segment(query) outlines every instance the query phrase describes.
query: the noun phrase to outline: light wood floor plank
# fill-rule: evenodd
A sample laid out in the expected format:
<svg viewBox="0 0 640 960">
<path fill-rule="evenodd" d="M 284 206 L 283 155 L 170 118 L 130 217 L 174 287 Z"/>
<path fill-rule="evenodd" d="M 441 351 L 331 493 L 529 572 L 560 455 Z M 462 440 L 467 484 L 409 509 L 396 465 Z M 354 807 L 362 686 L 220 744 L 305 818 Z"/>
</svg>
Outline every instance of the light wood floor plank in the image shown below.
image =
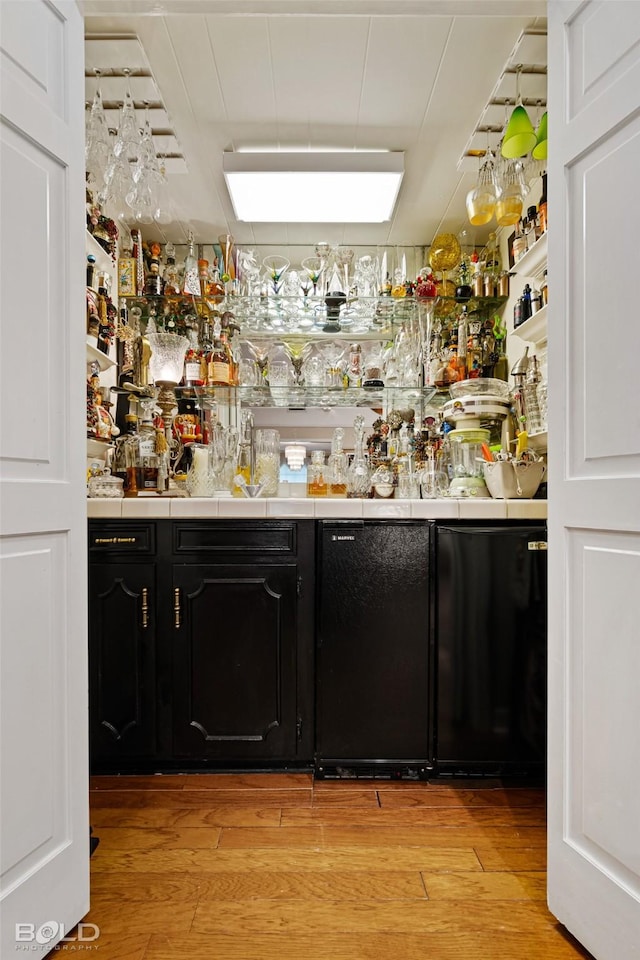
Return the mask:
<svg viewBox="0 0 640 960">
<path fill-rule="evenodd" d="M 115 879 L 111 873 L 92 870 L 91 883 L 91 897 L 92 909 L 98 912 L 102 910 L 105 903 L 144 903 L 157 902 L 166 904 L 173 903 L 190 903 L 195 906 L 207 882 L 207 877 L 196 874 L 177 874 L 167 875 L 164 871 L 144 873 L 140 872 L 120 875 Z"/>
<path fill-rule="evenodd" d="M 170 828 L 176 823 L 181 813 L 180 809 L 142 808 L 138 809 L 131 807 L 124 809 L 117 807 L 111 807 L 97 808 L 93 803 L 93 795 L 90 795 L 90 820 L 96 834 L 104 827 L 132 827 L 144 829 L 153 828 Z"/>
<path fill-rule="evenodd" d="M 96 790 L 91 793 L 91 804 L 97 809 L 108 807 L 200 807 L 208 806 L 215 802 L 217 806 L 230 805 L 294 807 L 311 807 L 312 795 L 312 788 L 301 788 L 265 789 L 217 789 L 214 796 L 211 790 L 186 789 L 182 790 L 151 790 L 144 792 L 133 790 L 124 791 L 114 790 Z"/>
<path fill-rule="evenodd" d="M 515 872 L 537 870 L 546 870 L 546 847 L 527 848 L 525 847 L 517 849 L 504 847 L 497 844 L 492 847 L 479 842 L 474 848 L 485 871 L 510 871 Z"/>
<path fill-rule="evenodd" d="M 175 829 L 165 828 L 145 829 L 126 827 L 102 827 L 99 836 L 104 849 L 115 850 L 152 850 L 189 848 L 194 849 L 215 849 L 218 845 L 221 832 L 221 827 L 182 827 Z"/>
<path fill-rule="evenodd" d="M 180 790 L 184 788 L 188 776 L 181 774 L 174 775 L 162 774 L 149 776 L 133 775 L 97 775 L 90 778 L 90 791 L 117 790 L 115 791 L 130 790 L 144 791 L 155 790 Z"/>
<path fill-rule="evenodd" d="M 290 788 L 304 788 L 313 789 L 313 777 L 311 773 L 285 773 L 238 773 L 188 774 L 183 776 L 185 789 L 209 790 L 231 789 L 235 791 L 244 789 L 257 790 L 266 789 L 270 790 Z"/>
<path fill-rule="evenodd" d="M 423 846 L 469 848 L 479 845 L 489 848 L 511 847 L 518 849 L 533 847 L 546 848 L 546 829 L 538 827 L 527 827 L 520 829 L 508 827 L 449 827 L 325 826 L 314 825 L 297 827 L 224 827 L 217 846 L 223 849 L 249 849 L 265 847 L 401 846 Z"/>
<path fill-rule="evenodd" d="M 108 934 L 102 929 L 95 941 L 88 941 L 78 940 L 76 931 L 70 931 L 69 936 L 74 938 L 70 943 L 58 945 L 50 955 L 53 959 L 62 956 L 67 960 L 76 960 L 80 958 L 101 957 L 105 960 L 143 960 L 147 955 L 147 949 L 151 940 L 153 931 L 143 934 L 129 935 L 126 930 L 122 929 L 113 934 Z M 87 931 L 90 936 L 94 931 Z M 40 956 L 36 953 L 32 956 Z"/>
<path fill-rule="evenodd" d="M 335 791 L 314 789 L 313 794 L 313 807 L 324 807 L 328 805 L 353 806 L 360 807 L 364 806 L 374 808 L 379 808 L 377 791 L 373 789 L 366 790 L 362 789 L 339 790 Z"/>
<path fill-rule="evenodd" d="M 204 879 L 199 899 L 200 904 L 208 900 L 240 902 L 250 900 L 269 900 L 306 901 L 310 900 L 349 901 L 369 900 L 390 901 L 426 899 L 425 889 L 419 871 L 341 871 L 333 869 L 314 871 L 288 871 L 272 872 L 262 871 L 226 872 L 210 875 Z"/>
<path fill-rule="evenodd" d="M 163 870 L 169 875 L 186 872 L 205 873 L 237 872 L 241 870 L 264 871 L 357 871 L 412 870 L 433 872 L 440 871 L 461 871 L 482 870 L 481 866 L 473 850 L 419 847 L 345 848 L 310 850 L 291 848 L 240 850 L 173 850 L 125 852 L 118 850 L 107 850 L 102 844 L 92 858 L 93 870 L 97 872 L 159 872 Z"/>
<path fill-rule="evenodd" d="M 539 807 L 544 809 L 545 799 L 543 791 L 494 789 L 476 790 L 435 790 L 426 786 L 413 790 L 390 790 L 383 787 L 377 790 L 381 807 L 429 806 L 436 807 L 442 806 L 481 807 Z"/>
<path fill-rule="evenodd" d="M 347 932 L 359 935 L 372 932 L 410 932 L 459 934 L 490 929 L 519 933 L 525 938 L 541 926 L 550 926 L 555 922 L 543 903 L 488 901 L 475 902 L 463 901 L 449 902 L 417 900 L 402 900 L 393 902 L 361 900 L 355 902 L 339 901 L 306 901 L 302 911 L 298 902 L 286 901 L 244 901 L 225 904 L 223 911 L 216 902 L 201 901 L 197 907 L 192 929 L 193 934 L 214 936 L 242 930 L 246 934 L 280 932 L 285 935 L 315 933 L 319 938 L 327 930 Z"/>
<path fill-rule="evenodd" d="M 268 827 L 279 826 L 281 822 L 281 807 L 267 807 L 263 808 L 240 805 L 236 806 L 225 805 L 217 806 L 204 805 L 198 808 L 176 810 L 175 824 L 184 827 L 205 827 L 209 826 L 232 827 Z"/>
<path fill-rule="evenodd" d="M 318 848 L 324 845 L 324 828 L 315 826 L 305 827 L 274 828 L 264 827 L 226 827 L 222 829 L 218 845 L 219 849 L 255 849 L 267 847 L 295 847 Z"/>
<path fill-rule="evenodd" d="M 323 843 L 327 846 L 350 845 L 371 846 L 397 845 L 455 847 L 474 847 L 478 844 L 520 848 L 538 846 L 546 848 L 546 830 L 542 827 L 530 827 L 516 828 L 504 826 L 471 827 L 425 826 L 421 825 L 409 826 L 330 826 L 314 827 L 281 827 L 285 831 L 318 829 L 322 831 Z M 237 845 L 242 845 L 241 829 L 235 832 Z M 225 834 L 224 829 L 220 843 L 224 842 Z"/>
<path fill-rule="evenodd" d="M 514 900 L 535 900 L 546 901 L 546 873 L 542 872 L 514 873 L 479 873 L 475 872 L 463 873 L 423 873 L 422 876 L 429 900 Z"/>
<path fill-rule="evenodd" d="M 363 932 L 355 936 L 350 933 L 335 933 L 330 928 L 321 935 L 270 933 L 253 934 L 249 932 L 209 935 L 194 934 L 182 939 L 153 936 L 144 960 L 263 960 L 365 960 L 588 960 L 589 955 L 557 927 L 530 933 L 525 938 L 521 934 L 501 931 L 430 934 L 427 943 L 423 933 L 396 932 L 389 934 Z"/>
<path fill-rule="evenodd" d="M 281 819 L 281 807 L 268 807 L 263 809 L 246 806 L 212 806 L 206 803 L 199 808 L 188 809 L 172 808 L 149 808 L 141 805 L 139 810 L 130 805 L 125 808 L 116 807 L 95 807 L 92 794 L 90 798 L 91 814 L 91 822 L 97 834 L 101 827 L 121 827 L 158 828 L 176 826 L 194 828 L 234 826 L 242 827 L 279 826 Z"/>
<path fill-rule="evenodd" d="M 98 904 L 92 904 L 90 912 L 82 921 L 98 924 L 102 936 L 106 936 L 113 940 L 124 934 L 131 935 L 137 934 L 148 935 L 161 931 L 168 935 L 183 936 L 191 932 L 196 906 L 195 901 L 170 903 L 155 901 L 140 902 L 112 901 L 102 901 Z"/>
<path fill-rule="evenodd" d="M 360 808 L 327 805 L 323 807 L 282 809 L 282 826 L 318 825 L 340 825 L 359 824 L 371 826 L 388 825 L 474 826 L 545 826 L 545 813 L 538 808 L 525 807 L 507 808 L 501 806 L 476 808 L 458 807 L 435 808 L 423 806 L 412 807 Z"/>
</svg>

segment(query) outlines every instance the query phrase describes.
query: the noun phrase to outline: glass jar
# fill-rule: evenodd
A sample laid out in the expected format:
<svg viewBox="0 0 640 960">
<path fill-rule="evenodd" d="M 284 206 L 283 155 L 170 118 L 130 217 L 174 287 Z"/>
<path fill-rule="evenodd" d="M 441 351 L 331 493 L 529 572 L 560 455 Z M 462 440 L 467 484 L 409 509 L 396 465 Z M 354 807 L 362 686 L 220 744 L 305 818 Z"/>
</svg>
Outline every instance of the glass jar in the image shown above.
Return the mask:
<svg viewBox="0 0 640 960">
<path fill-rule="evenodd" d="M 91 498 L 122 498 L 124 494 L 123 490 L 124 482 L 122 478 L 110 475 L 110 469 L 106 467 L 102 475 L 92 476 L 88 483 L 88 496 Z"/>
<path fill-rule="evenodd" d="M 256 429 L 255 434 L 255 461 L 254 470 L 256 483 L 264 483 L 263 495 L 267 497 L 276 497 L 278 492 L 280 469 L 280 436 L 278 431 L 274 429 Z"/>
<path fill-rule="evenodd" d="M 307 496 L 312 497 L 325 497 L 328 495 L 327 472 L 325 464 L 325 456 L 324 451 L 319 450 L 311 451 L 311 463 L 307 471 Z"/>
</svg>

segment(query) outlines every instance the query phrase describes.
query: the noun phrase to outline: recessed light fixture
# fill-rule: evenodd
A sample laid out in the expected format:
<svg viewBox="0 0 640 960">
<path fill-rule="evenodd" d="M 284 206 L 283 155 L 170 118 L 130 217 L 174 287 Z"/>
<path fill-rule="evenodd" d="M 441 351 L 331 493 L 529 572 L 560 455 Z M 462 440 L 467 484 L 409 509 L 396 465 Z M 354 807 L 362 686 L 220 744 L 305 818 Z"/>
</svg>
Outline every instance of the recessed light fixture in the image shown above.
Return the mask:
<svg viewBox="0 0 640 960">
<path fill-rule="evenodd" d="M 400 152 L 310 152 L 228 152 L 223 154 L 223 170 L 237 220 L 253 222 L 303 222 L 310 223 L 333 222 L 383 222 L 391 219 L 404 171 L 404 154 Z"/>
</svg>

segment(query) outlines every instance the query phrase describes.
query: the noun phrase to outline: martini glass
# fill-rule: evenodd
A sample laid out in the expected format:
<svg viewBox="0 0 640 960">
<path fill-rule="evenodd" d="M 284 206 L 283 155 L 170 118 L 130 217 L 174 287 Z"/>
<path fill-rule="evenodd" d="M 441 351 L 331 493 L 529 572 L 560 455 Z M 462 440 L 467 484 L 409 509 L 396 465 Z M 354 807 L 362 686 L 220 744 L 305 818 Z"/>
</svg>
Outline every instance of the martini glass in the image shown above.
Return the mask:
<svg viewBox="0 0 640 960">
<path fill-rule="evenodd" d="M 303 381 L 302 372 L 303 365 L 313 349 L 311 344 L 296 340 L 284 340 L 283 345 L 288 356 L 291 361 L 294 371 L 294 381 L 297 386 L 301 386 Z"/>
<path fill-rule="evenodd" d="M 278 294 L 283 276 L 290 265 L 290 261 L 283 257 L 274 255 L 263 259 L 263 265 L 267 272 L 272 283 L 274 293 Z"/>
<path fill-rule="evenodd" d="M 322 274 L 324 267 L 324 260 L 320 257 L 309 257 L 302 260 L 301 264 L 313 286 L 313 295 L 317 296 L 317 288 L 318 282 Z"/>
<path fill-rule="evenodd" d="M 266 378 L 266 373 L 269 360 L 269 351 L 270 347 L 269 343 L 245 340 L 245 343 L 252 357 L 257 363 L 260 373 L 260 383 L 264 385 Z"/>
</svg>

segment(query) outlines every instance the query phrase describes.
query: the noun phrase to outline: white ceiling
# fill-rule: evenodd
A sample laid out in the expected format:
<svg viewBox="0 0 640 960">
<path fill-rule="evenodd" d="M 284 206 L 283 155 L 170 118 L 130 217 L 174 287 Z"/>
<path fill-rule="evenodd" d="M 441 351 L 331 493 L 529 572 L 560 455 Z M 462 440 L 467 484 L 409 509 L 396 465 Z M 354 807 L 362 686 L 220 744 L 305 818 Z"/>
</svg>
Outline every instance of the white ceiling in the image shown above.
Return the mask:
<svg viewBox="0 0 640 960">
<path fill-rule="evenodd" d="M 486 107 L 493 96 L 515 96 L 515 76 L 504 71 L 517 63 L 546 65 L 545 28 L 545 0 L 237 0 L 86 0 L 87 74 L 97 67 L 116 74 L 100 80 L 104 100 L 121 101 L 125 80 L 116 73 L 128 67 L 143 75 L 130 77 L 135 101 L 150 100 L 157 147 L 172 157 L 167 166 L 176 222 L 155 235 L 181 243 L 191 228 L 198 242 L 207 242 L 228 231 L 242 244 L 314 244 L 318 239 L 349 244 L 428 244 L 439 230 L 457 231 L 466 224 L 464 198 L 475 180 L 476 163 L 459 162 L 468 147 L 486 146 L 486 135 L 473 134 L 478 124 L 501 125 L 505 107 Z M 222 173 L 222 151 L 250 148 L 371 148 L 405 151 L 405 175 L 393 220 L 382 224 L 248 224 L 235 221 Z M 520 92 L 533 100 L 546 98 L 545 75 L 523 76 Z M 87 78 L 87 99 L 92 97 L 96 80 Z"/>
</svg>

